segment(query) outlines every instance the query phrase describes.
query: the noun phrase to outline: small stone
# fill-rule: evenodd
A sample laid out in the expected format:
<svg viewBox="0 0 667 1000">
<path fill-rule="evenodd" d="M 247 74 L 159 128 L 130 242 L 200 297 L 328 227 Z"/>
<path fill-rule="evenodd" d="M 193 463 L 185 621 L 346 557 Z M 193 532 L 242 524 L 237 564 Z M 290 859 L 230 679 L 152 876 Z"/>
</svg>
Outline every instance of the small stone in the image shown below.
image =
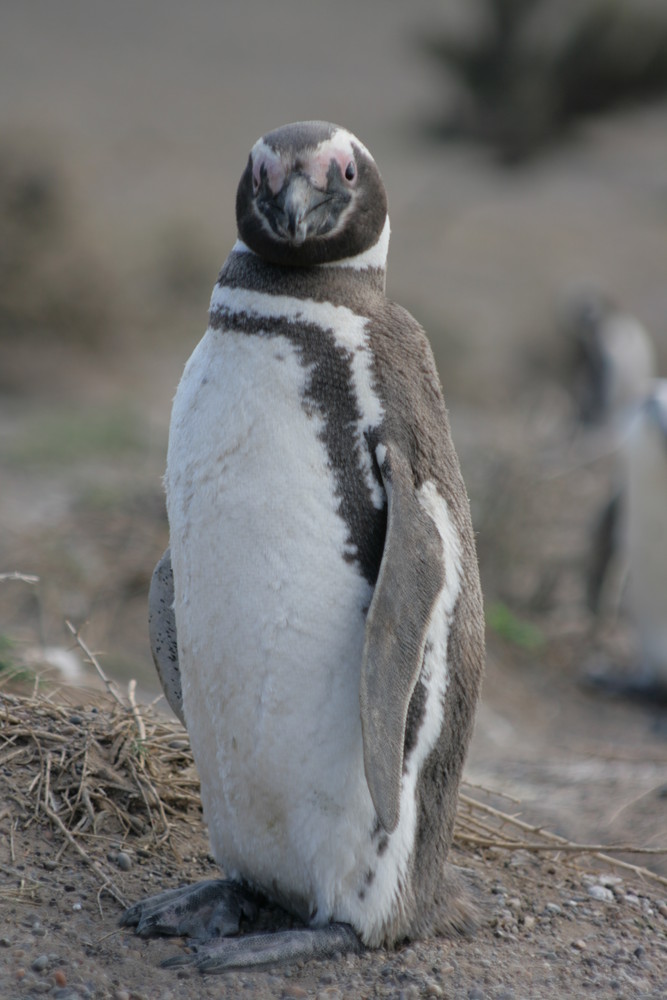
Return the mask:
<svg viewBox="0 0 667 1000">
<path fill-rule="evenodd" d="M 43 860 L 43 865 L 44 869 L 48 871 L 52 871 L 56 870 L 58 866 L 57 862 L 51 859 Z"/>
<path fill-rule="evenodd" d="M 425 990 L 425 997 L 444 997 L 445 995 L 444 991 L 441 986 L 437 983 L 433 981 L 429 981 L 426 985 Z"/>
<path fill-rule="evenodd" d="M 129 991 L 122 989 L 117 989 L 113 995 L 113 1000 L 131 1000 L 131 995 Z"/>
<path fill-rule="evenodd" d="M 547 903 L 545 907 L 546 912 L 551 915 L 558 915 L 562 913 L 562 908 L 559 904 L 555 903 Z"/>
<path fill-rule="evenodd" d="M 659 902 L 656 906 L 659 914 L 667 919 L 667 904 L 663 903 L 664 902 Z M 0 944 L 2 943 L 0 940 Z"/>
<path fill-rule="evenodd" d="M 119 869 L 123 871 L 129 871 L 132 866 L 132 860 L 130 856 L 125 852 L 120 851 L 117 855 L 116 859 L 116 863 Z"/>
<path fill-rule="evenodd" d="M 9 938 L 5 937 L 0 937 L 0 947 L 9 947 L 11 946 L 11 942 Z"/>
<path fill-rule="evenodd" d="M 32 983 L 30 988 L 32 992 L 39 994 L 43 994 L 47 993 L 51 991 L 51 983 L 45 980 L 39 980 L 33 983 Z"/>
<path fill-rule="evenodd" d="M 610 889 L 598 884 L 594 884 L 588 887 L 588 892 L 590 896 L 599 901 L 612 902 L 614 901 L 614 894 Z"/>
<path fill-rule="evenodd" d="M 49 964 L 49 960 L 47 955 L 41 955 L 30 964 L 32 969 L 37 972 L 43 972 L 47 968 Z"/>
<path fill-rule="evenodd" d="M 523 920 L 523 925 L 526 930 L 532 930 L 535 925 L 535 917 L 530 914 L 525 914 Z"/>
<path fill-rule="evenodd" d="M 572 942 L 572 947 L 578 950 L 583 951 L 587 949 L 586 942 L 582 939 L 578 939 Z"/>
<path fill-rule="evenodd" d="M 291 984 L 283 989 L 283 998 L 289 998 L 289 1000 L 301 1000 L 308 997 L 308 992 L 304 989 L 296 984 Z"/>
<path fill-rule="evenodd" d="M 77 912 L 82 910 L 82 904 L 79 902 L 75 902 L 72 907 L 73 911 L 77 911 Z"/>
<path fill-rule="evenodd" d="M 66 986 L 67 982 L 67 978 L 65 972 L 59 969 L 54 972 L 54 981 L 57 986 L 62 987 Z"/>
</svg>

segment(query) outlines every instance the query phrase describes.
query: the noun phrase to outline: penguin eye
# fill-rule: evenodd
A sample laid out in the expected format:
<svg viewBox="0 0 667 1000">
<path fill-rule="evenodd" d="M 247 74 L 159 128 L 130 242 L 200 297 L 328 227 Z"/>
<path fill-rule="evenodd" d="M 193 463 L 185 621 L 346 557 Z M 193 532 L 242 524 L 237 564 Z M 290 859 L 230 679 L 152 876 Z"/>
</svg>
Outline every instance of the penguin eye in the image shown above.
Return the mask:
<svg viewBox="0 0 667 1000">
<path fill-rule="evenodd" d="M 350 182 L 353 181 L 356 175 L 356 166 L 353 160 L 347 164 L 344 175 L 346 180 Z"/>
</svg>

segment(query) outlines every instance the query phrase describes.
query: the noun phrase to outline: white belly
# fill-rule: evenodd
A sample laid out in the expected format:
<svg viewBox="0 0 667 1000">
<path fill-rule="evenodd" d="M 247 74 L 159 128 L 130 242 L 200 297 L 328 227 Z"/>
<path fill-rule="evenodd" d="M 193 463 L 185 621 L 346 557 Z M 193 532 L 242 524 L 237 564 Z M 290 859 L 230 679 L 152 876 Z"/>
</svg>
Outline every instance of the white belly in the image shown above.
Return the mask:
<svg viewBox="0 0 667 1000">
<path fill-rule="evenodd" d="M 202 797 L 214 855 L 227 872 L 287 898 L 322 922 L 332 918 L 353 920 L 364 875 L 377 858 L 370 839 L 375 814 L 364 776 L 359 703 L 359 679 L 364 633 L 364 613 L 373 592 L 354 563 L 341 557 L 349 547 L 346 525 L 340 517 L 325 445 L 318 437 L 322 418 L 305 410 L 301 402 L 308 373 L 288 339 L 208 331 L 188 363 L 173 408 L 166 481 L 184 712 L 202 785 Z"/>
</svg>

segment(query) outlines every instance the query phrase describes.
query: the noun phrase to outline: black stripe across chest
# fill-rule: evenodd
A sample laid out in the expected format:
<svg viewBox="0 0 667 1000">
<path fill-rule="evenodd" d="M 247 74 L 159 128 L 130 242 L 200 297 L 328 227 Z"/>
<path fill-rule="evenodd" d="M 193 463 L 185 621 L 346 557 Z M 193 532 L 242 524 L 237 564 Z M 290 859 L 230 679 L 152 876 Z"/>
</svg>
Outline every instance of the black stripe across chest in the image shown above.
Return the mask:
<svg viewBox="0 0 667 1000">
<path fill-rule="evenodd" d="M 210 315 L 210 328 L 219 332 L 231 331 L 265 338 L 282 337 L 290 343 L 307 373 L 300 405 L 308 417 L 317 417 L 319 426 L 316 432 L 326 449 L 328 467 L 332 475 L 339 514 L 346 525 L 348 546 L 343 557 L 357 565 L 362 576 L 373 586 L 377 579 L 386 529 L 386 506 L 379 508 L 373 503 L 372 490 L 368 480 L 369 471 L 380 489 L 380 477 L 374 461 L 369 460 L 369 433 L 359 434 L 365 423 L 362 403 L 357 395 L 353 369 L 353 347 L 336 335 L 336 330 L 305 319 L 281 315 L 267 315 L 235 307 L 232 297 L 228 303 L 214 305 Z"/>
</svg>

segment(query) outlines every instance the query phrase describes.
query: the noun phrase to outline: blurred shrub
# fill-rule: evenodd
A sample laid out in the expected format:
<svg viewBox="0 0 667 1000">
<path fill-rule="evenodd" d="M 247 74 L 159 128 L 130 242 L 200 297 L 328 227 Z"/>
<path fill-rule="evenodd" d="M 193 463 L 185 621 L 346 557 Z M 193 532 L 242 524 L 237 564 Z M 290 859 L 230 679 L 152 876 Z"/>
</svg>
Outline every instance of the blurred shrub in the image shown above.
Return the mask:
<svg viewBox="0 0 667 1000">
<path fill-rule="evenodd" d="M 63 177 L 48 159 L 7 144 L 0 147 L 0 347 L 20 337 L 45 337 L 56 335 L 61 339 L 78 343 L 97 344 L 105 337 L 109 329 L 111 296 L 100 266 L 95 260 L 77 228 Z"/>
<path fill-rule="evenodd" d="M 548 144 L 558 140 L 577 119 L 633 103 L 639 103 L 667 93 L 667 4 L 662 0 L 474 0 L 475 23 L 465 31 L 453 29 L 443 36 L 422 39 L 422 47 L 439 62 L 456 89 L 456 98 L 435 131 L 442 137 L 467 137 L 491 146 L 503 161 L 510 163 L 524 160 Z"/>
<path fill-rule="evenodd" d="M 508 606 L 501 602 L 495 602 L 486 608 L 486 618 L 488 626 L 499 636 L 508 642 L 530 651 L 537 652 L 544 648 L 545 642 L 543 634 L 537 627 L 517 617 Z"/>
</svg>

